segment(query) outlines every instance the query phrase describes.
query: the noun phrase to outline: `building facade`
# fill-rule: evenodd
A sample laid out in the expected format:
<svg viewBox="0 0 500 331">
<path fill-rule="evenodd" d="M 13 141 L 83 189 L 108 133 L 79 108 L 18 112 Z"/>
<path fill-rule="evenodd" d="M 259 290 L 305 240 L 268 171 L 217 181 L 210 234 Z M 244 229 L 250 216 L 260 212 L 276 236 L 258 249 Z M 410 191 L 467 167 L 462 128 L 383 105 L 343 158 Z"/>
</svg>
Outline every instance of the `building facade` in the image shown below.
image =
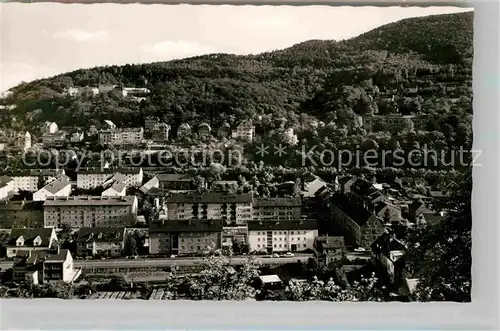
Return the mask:
<svg viewBox="0 0 500 331">
<path fill-rule="evenodd" d="M 300 219 L 301 215 L 302 203 L 300 198 L 296 197 L 291 197 L 289 198 L 255 198 L 253 204 L 253 219 Z"/>
<path fill-rule="evenodd" d="M 254 138 L 255 134 L 255 126 L 251 124 L 253 123 L 247 122 L 243 122 L 238 125 L 232 132 L 232 138 L 249 142 L 252 142 Z"/>
<path fill-rule="evenodd" d="M 57 241 L 57 236 L 53 228 L 19 228 L 11 230 L 10 237 L 6 246 L 6 258 L 14 258 L 18 253 L 32 251 L 48 251 L 54 248 Z"/>
<path fill-rule="evenodd" d="M 151 223 L 149 233 L 149 254 L 176 255 L 194 255 L 201 254 L 209 248 L 216 249 L 221 247 L 222 220 L 210 219 L 212 220 L 167 220 Z"/>
<path fill-rule="evenodd" d="M 60 199 L 56 198 L 47 199 L 44 204 L 44 227 L 56 227 L 60 228 L 64 223 L 74 228 L 87 227 L 124 227 L 134 225 L 137 219 L 137 211 L 138 201 L 136 196 L 116 197 L 86 196 L 77 196 Z"/>
<path fill-rule="evenodd" d="M 237 226 L 246 225 L 248 221 L 253 219 L 253 198 L 251 193 L 233 194 L 227 194 L 220 192 L 209 192 L 203 193 L 189 192 L 187 193 L 179 193 L 173 194 L 168 198 L 166 203 L 168 211 L 168 218 L 185 220 L 194 219 L 219 219 L 223 220 L 225 226 Z"/>
<path fill-rule="evenodd" d="M 99 133 L 99 141 L 101 145 L 106 146 L 111 146 L 134 145 L 138 145 L 142 143 L 144 139 L 144 130 L 141 126 L 141 128 L 127 128 L 113 129 L 101 130 Z"/>
<path fill-rule="evenodd" d="M 44 201 L 48 198 L 55 197 L 59 198 L 63 198 L 68 197 L 71 193 L 72 189 L 71 188 L 71 182 L 68 177 L 64 176 L 51 182 L 33 194 L 33 201 Z"/>
<path fill-rule="evenodd" d="M 249 250 L 252 252 L 297 252 L 313 249 L 314 238 L 318 236 L 318 225 L 316 220 L 309 219 L 289 220 L 269 220 L 253 220 L 248 223 L 248 240 Z"/>
</svg>

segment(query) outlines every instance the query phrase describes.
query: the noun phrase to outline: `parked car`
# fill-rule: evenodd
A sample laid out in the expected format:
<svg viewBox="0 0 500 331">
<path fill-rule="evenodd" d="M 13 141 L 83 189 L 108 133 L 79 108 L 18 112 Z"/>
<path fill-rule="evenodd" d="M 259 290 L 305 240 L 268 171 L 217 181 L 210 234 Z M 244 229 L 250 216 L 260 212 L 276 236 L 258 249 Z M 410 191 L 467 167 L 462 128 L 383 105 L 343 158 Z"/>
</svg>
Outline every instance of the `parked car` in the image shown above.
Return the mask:
<svg viewBox="0 0 500 331">
<path fill-rule="evenodd" d="M 275 258 L 279 258 L 280 257 L 278 253 L 275 253 L 271 255 L 273 256 L 271 257 Z"/>
<path fill-rule="evenodd" d="M 289 252 L 286 253 L 282 256 L 287 257 L 294 257 L 295 255 L 293 253 Z"/>
<path fill-rule="evenodd" d="M 170 258 L 176 258 L 178 256 L 174 255 L 171 255 Z"/>
<path fill-rule="evenodd" d="M 353 250 L 356 252 L 365 252 L 366 250 L 366 249 L 362 247 L 359 247 Z"/>
</svg>

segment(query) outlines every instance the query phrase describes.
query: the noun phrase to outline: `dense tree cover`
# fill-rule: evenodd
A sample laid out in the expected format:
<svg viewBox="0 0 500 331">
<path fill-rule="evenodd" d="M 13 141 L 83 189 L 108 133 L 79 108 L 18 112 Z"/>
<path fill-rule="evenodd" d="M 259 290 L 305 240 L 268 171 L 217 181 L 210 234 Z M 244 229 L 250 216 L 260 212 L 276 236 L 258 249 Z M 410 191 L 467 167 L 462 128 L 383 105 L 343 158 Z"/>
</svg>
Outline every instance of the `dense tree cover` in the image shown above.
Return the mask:
<svg viewBox="0 0 500 331">
<path fill-rule="evenodd" d="M 464 174 L 461 179 L 457 179 L 454 194 L 447 200 L 447 209 L 449 214 L 443 222 L 433 223 L 410 234 L 409 239 L 409 249 L 407 257 L 409 271 L 420 279 L 416 290 L 417 299 L 424 301 L 450 301 L 469 302 L 471 298 L 471 268 L 472 264 L 471 249 L 471 228 L 472 222 L 471 205 L 472 179 L 470 174 Z"/>
<path fill-rule="evenodd" d="M 86 127 L 91 124 L 99 125 L 103 119 L 111 119 L 119 125 L 139 124 L 146 115 L 158 116 L 171 125 L 174 130 L 182 123 L 198 124 L 206 120 L 214 129 L 226 122 L 230 124 L 249 118 L 261 121 L 260 126 L 263 131 L 277 129 L 283 126 L 299 131 L 310 123 L 297 114 L 312 115 L 325 123 L 334 122 L 339 128 L 352 126 L 350 112 L 366 114 L 372 111 L 388 112 L 394 109 L 393 101 L 386 100 L 393 89 L 400 98 L 395 101 L 401 112 L 441 112 L 443 107 L 436 106 L 457 95 L 470 98 L 470 93 L 465 93 L 471 79 L 472 19 L 473 12 L 408 19 L 381 27 L 351 40 L 343 41 L 309 41 L 284 50 L 246 56 L 214 54 L 173 61 L 139 65 L 112 66 L 81 70 L 17 86 L 11 99 L 18 107 L 7 116 L 15 115 L 17 124 L 29 127 L 44 120 L 55 120 L 62 126 L 69 125 Z M 64 88 L 71 86 L 96 86 L 100 83 L 110 83 L 125 86 L 148 87 L 152 94 L 142 102 L 125 98 L 114 92 L 94 96 L 84 95 L 74 98 L 60 95 Z M 419 98 L 406 94 L 405 89 L 416 85 L 420 87 Z M 462 107 L 465 113 L 471 113 L 470 100 L 464 100 Z M 453 93 L 445 91 L 449 83 L 457 87 Z"/>
</svg>

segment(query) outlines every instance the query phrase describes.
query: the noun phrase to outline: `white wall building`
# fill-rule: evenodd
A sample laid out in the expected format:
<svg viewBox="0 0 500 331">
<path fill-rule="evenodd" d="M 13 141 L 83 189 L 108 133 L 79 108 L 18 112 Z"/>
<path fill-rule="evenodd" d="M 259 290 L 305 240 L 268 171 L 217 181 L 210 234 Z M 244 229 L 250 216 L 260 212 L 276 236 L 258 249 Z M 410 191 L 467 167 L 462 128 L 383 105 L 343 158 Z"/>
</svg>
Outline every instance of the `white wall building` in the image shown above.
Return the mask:
<svg viewBox="0 0 500 331">
<path fill-rule="evenodd" d="M 119 180 L 125 184 L 129 187 L 141 187 L 143 180 L 143 172 L 142 168 L 133 168 L 129 169 L 118 169 L 114 170 L 104 169 L 94 169 L 84 170 L 80 171 L 77 175 L 77 187 L 84 189 L 92 189 L 98 187 L 102 185 L 106 182 L 112 180 Z M 118 178 L 118 174 L 125 176 Z"/>
<path fill-rule="evenodd" d="M 316 220 L 304 219 L 300 220 L 256 220 L 248 222 L 248 242 L 250 251 L 275 252 L 298 252 L 313 248 L 314 238 L 318 236 L 318 226 Z"/>
<path fill-rule="evenodd" d="M 11 177 L 14 181 L 14 191 L 16 192 L 23 191 L 34 192 L 38 190 L 39 177 L 37 176 L 23 175 L 20 175 L 16 176 L 11 176 Z"/>
<path fill-rule="evenodd" d="M 10 194 L 14 193 L 14 181 L 11 177 L 5 176 L 1 176 L 0 179 L 0 200 L 3 200 L 8 198 Z"/>
<path fill-rule="evenodd" d="M 63 176 L 48 184 L 33 194 L 33 201 L 44 201 L 48 199 L 46 198 L 53 197 L 59 197 L 57 198 L 68 197 L 71 193 L 71 184 L 70 180 L 67 176 Z"/>
</svg>

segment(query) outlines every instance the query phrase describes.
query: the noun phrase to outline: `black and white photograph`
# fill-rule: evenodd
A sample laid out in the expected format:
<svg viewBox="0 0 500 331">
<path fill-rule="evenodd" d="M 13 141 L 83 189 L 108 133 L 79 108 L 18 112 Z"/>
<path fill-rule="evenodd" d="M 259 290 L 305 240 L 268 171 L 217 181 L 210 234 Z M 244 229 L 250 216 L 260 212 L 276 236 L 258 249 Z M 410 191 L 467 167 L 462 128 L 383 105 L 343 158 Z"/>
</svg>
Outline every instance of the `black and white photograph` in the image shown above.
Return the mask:
<svg viewBox="0 0 500 331">
<path fill-rule="evenodd" d="M 275 6 L 99 4 L 1 3 L 0 118 L 0 296 L 5 303 L 12 299 L 64 299 L 106 302 L 110 307 L 119 300 L 397 302 L 471 302 L 472 168 L 481 165 L 481 151 L 473 150 L 473 102 L 474 8 L 446 6 Z"/>
</svg>

